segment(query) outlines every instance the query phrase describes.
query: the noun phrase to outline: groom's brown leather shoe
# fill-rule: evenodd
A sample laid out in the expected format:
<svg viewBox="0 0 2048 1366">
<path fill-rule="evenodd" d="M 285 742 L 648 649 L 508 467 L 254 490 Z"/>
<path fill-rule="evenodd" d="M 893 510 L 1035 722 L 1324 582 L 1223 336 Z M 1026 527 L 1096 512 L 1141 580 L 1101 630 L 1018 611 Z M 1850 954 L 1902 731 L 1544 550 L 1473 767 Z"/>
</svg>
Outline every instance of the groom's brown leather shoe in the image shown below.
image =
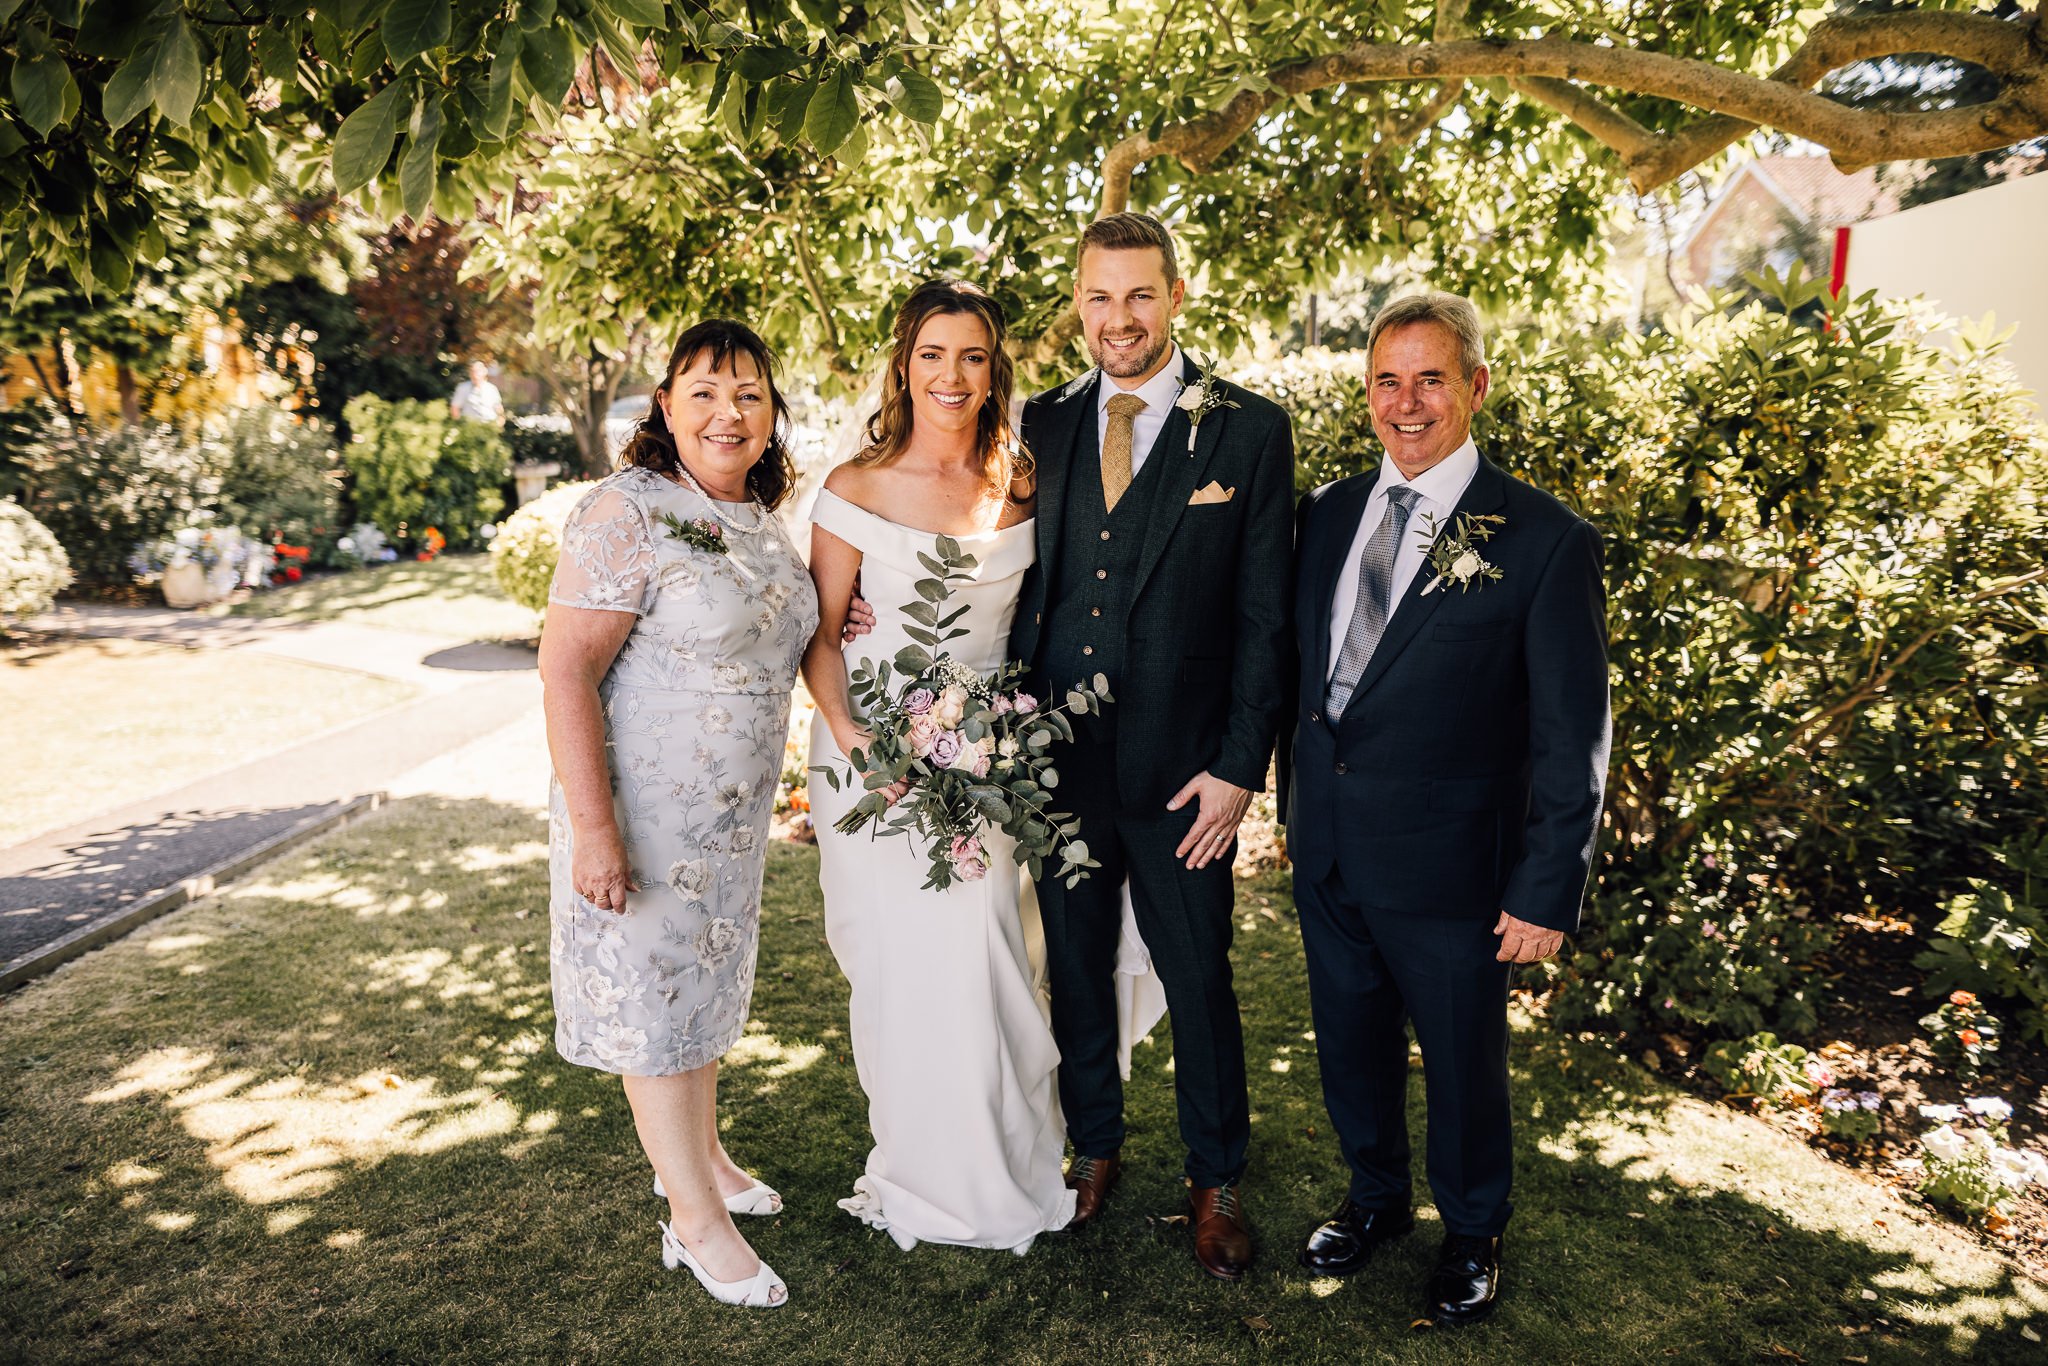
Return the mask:
<svg viewBox="0 0 2048 1366">
<path fill-rule="evenodd" d="M 1077 1194 L 1075 1213 L 1067 1227 L 1075 1230 L 1091 1222 L 1101 1211 L 1109 1193 L 1121 1174 L 1120 1155 L 1113 1154 L 1106 1157 L 1075 1157 L 1066 1174 L 1064 1183 Z"/>
<path fill-rule="evenodd" d="M 1194 1237 L 1196 1260 L 1205 1272 L 1218 1279 L 1236 1281 L 1243 1278 L 1252 1261 L 1251 1241 L 1240 1203 L 1238 1188 L 1234 1185 L 1214 1187 L 1191 1187 L 1189 1197 L 1191 1230 Z"/>
</svg>

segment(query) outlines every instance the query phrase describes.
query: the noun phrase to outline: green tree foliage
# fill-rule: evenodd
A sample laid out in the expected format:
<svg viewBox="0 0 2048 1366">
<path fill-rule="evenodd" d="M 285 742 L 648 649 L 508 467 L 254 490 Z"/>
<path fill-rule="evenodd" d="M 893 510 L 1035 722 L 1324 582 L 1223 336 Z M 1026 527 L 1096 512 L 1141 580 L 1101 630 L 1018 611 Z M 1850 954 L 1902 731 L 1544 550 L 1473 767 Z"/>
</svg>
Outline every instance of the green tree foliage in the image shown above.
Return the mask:
<svg viewBox="0 0 2048 1366">
<path fill-rule="evenodd" d="M 162 260 L 172 240 L 160 213 L 167 194 L 247 193 L 284 167 L 308 183 L 325 169 L 339 193 L 358 196 L 387 220 L 436 212 L 457 220 L 510 185 L 504 166 L 529 135 L 550 129 L 568 96 L 601 103 L 607 78 L 630 85 L 641 73 L 703 68 L 744 129 L 774 114 L 825 154 L 840 149 L 862 114 L 879 103 L 927 114 L 934 91 L 908 64 L 919 9 L 907 0 L 841 8 L 812 0 L 678 0 L 360 0 L 311 8 L 269 0 L 168 0 L 141 7 L 101 0 L 0 0 L 0 281 L 17 294 L 35 271 L 67 275 L 88 294 L 125 292 L 136 261 Z"/>
</svg>

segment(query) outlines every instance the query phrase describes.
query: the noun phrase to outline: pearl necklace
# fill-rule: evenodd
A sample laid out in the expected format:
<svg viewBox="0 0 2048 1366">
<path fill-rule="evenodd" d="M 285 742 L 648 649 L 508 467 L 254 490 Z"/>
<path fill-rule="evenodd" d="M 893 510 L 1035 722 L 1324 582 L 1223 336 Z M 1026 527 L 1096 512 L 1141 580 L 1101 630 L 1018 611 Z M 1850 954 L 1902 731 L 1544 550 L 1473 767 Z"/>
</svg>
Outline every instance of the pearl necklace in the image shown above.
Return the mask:
<svg viewBox="0 0 2048 1366">
<path fill-rule="evenodd" d="M 766 526 L 769 515 L 768 510 L 750 497 L 748 501 L 756 503 L 757 517 L 753 526 L 740 526 L 727 515 L 688 470 L 678 455 L 677 471 L 681 481 L 705 502 L 715 520 L 726 529 L 736 535 L 750 535 L 758 533 Z"/>
</svg>

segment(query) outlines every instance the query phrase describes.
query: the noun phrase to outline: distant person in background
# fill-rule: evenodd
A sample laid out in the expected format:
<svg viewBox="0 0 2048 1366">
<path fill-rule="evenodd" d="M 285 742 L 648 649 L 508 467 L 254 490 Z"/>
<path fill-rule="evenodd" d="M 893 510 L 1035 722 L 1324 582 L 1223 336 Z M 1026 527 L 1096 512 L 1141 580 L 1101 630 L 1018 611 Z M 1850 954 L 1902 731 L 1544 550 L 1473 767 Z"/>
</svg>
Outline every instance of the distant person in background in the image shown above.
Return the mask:
<svg viewBox="0 0 2048 1366">
<path fill-rule="evenodd" d="M 470 364 L 467 379 L 458 384 L 450 400 L 450 412 L 452 417 L 501 425 L 506 415 L 501 391 L 490 381 L 490 368 L 486 362 L 476 361 Z"/>
</svg>

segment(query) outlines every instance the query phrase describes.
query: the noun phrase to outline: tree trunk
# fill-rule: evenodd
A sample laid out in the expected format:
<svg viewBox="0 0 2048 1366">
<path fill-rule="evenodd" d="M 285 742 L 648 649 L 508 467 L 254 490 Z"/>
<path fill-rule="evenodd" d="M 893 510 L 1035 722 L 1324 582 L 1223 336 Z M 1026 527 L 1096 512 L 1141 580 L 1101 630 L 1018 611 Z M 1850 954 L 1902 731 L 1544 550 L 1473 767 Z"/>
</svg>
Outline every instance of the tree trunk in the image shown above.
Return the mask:
<svg viewBox="0 0 2048 1366">
<path fill-rule="evenodd" d="M 133 370 L 126 362 L 118 362 L 116 366 L 116 378 L 122 425 L 130 427 L 139 425 L 141 418 L 139 387 Z"/>
</svg>

